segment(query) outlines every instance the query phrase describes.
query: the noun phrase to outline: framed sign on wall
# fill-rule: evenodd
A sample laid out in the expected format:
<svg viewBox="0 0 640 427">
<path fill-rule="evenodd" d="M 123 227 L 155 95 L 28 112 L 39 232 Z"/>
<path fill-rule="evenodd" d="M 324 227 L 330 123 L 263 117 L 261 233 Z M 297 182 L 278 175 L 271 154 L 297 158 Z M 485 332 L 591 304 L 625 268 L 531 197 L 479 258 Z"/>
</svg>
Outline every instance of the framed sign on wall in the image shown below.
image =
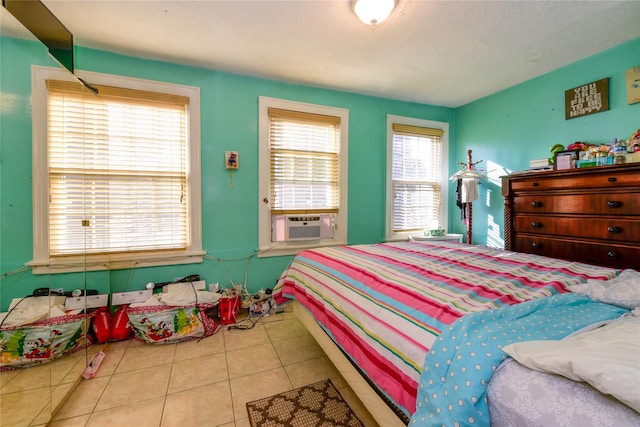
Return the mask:
<svg viewBox="0 0 640 427">
<path fill-rule="evenodd" d="M 608 110 L 609 108 L 609 97 L 608 93 L 609 79 L 606 78 L 593 82 L 565 91 L 565 119 L 567 120 Z"/>
</svg>

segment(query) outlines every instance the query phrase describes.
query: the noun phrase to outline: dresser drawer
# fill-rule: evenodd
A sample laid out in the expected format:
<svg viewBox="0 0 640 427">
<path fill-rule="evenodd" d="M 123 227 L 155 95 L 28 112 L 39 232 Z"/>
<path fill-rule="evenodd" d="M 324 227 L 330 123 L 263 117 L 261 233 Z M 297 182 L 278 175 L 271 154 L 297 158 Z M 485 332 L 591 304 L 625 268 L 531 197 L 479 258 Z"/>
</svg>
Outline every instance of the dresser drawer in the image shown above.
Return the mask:
<svg viewBox="0 0 640 427">
<path fill-rule="evenodd" d="M 576 189 L 591 189 L 595 188 L 610 189 L 626 187 L 640 186 L 640 174 L 636 171 L 627 171 L 623 172 L 616 170 L 609 171 L 589 169 L 584 171 L 574 171 L 571 176 L 566 176 L 559 180 L 554 174 L 544 174 L 529 176 L 511 182 L 511 189 L 513 192 L 526 191 L 542 191 L 571 188 Z"/>
<path fill-rule="evenodd" d="M 640 247 L 620 244 L 595 243 L 576 239 L 552 238 L 524 235 L 516 235 L 513 244 L 513 251 L 523 252 L 599 265 L 621 268 L 629 268 L 640 269 Z"/>
<path fill-rule="evenodd" d="M 611 192 L 602 194 L 574 194 L 538 195 L 522 195 L 513 197 L 514 208 L 514 212 L 533 213 L 584 214 L 609 215 L 640 215 L 640 192 L 636 193 L 620 193 Z"/>
<path fill-rule="evenodd" d="M 531 215 L 515 214 L 514 227 L 516 233 L 524 233 L 546 235 L 567 236 L 571 237 L 580 236 L 584 238 L 623 242 L 629 242 L 636 243 L 640 242 L 640 219 L 631 219 L 592 217 L 580 217 L 549 215 Z"/>
</svg>

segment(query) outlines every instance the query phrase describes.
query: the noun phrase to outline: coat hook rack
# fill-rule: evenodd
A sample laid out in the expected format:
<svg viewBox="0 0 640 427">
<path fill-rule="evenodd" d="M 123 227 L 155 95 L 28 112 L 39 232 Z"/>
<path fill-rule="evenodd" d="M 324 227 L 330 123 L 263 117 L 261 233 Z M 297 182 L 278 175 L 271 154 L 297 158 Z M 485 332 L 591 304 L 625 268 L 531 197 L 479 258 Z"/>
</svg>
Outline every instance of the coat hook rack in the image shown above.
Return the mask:
<svg viewBox="0 0 640 427">
<path fill-rule="evenodd" d="M 486 177 L 477 171 L 475 166 L 483 160 L 472 162 L 472 149 L 467 151 L 467 163 L 456 162 L 463 167 L 449 178 L 450 180 L 457 181 L 457 204 L 461 211 L 461 216 L 466 228 L 466 244 L 472 244 L 472 202 L 478 198 L 478 181 Z"/>
</svg>

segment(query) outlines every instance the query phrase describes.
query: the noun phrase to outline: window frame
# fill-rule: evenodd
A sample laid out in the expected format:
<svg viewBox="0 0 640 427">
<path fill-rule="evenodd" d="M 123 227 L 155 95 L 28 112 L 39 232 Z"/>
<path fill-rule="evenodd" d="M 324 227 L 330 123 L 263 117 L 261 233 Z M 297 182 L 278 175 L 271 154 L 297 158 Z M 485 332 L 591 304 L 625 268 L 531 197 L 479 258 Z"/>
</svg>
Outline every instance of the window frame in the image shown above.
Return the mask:
<svg viewBox="0 0 640 427">
<path fill-rule="evenodd" d="M 76 70 L 76 75 L 81 79 L 94 84 L 186 96 L 190 99 L 187 116 L 187 182 L 189 206 L 187 216 L 189 225 L 187 231 L 188 247 L 183 250 L 161 251 L 145 251 L 104 254 L 80 254 L 51 259 L 49 249 L 49 200 L 47 108 L 48 91 L 45 80 L 77 81 L 73 76 L 63 69 L 33 65 L 32 70 L 32 151 L 33 203 L 33 259 L 27 263 L 35 274 L 41 274 L 120 269 L 125 268 L 200 263 L 206 253 L 202 248 L 201 170 L 200 105 L 200 88 L 195 87 L 100 73 Z"/>
<path fill-rule="evenodd" d="M 441 227 L 447 230 L 448 224 L 448 199 L 449 165 L 448 161 L 449 155 L 449 123 L 424 119 L 392 115 L 387 115 L 387 145 L 386 200 L 385 241 L 392 241 L 407 240 L 411 235 L 416 235 L 416 231 L 393 232 L 393 180 L 392 171 L 393 159 L 392 155 L 393 145 L 393 123 L 398 124 L 443 130 L 443 134 L 441 138 L 442 147 L 441 152 L 441 164 L 442 168 L 440 177 L 441 191 L 441 204 L 440 209 Z"/>
<path fill-rule="evenodd" d="M 348 170 L 348 128 L 349 110 L 344 108 L 325 106 L 260 96 L 259 100 L 259 177 L 259 222 L 258 226 L 259 240 L 258 257 L 290 255 L 295 254 L 304 249 L 327 246 L 343 245 L 347 244 L 348 196 Z M 309 241 L 271 242 L 271 206 L 269 202 L 270 196 L 271 173 L 270 166 L 270 120 L 268 112 L 270 108 L 296 111 L 306 113 L 340 117 L 340 136 L 338 168 L 339 194 L 338 198 L 339 208 L 335 217 L 334 239 L 324 239 Z"/>
</svg>

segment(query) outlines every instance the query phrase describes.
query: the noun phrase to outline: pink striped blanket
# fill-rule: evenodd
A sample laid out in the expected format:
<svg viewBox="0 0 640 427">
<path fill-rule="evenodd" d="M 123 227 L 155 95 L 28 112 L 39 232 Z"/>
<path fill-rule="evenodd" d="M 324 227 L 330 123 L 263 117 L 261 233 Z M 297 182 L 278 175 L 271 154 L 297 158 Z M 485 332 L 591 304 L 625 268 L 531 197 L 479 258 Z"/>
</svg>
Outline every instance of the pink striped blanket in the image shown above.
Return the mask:
<svg viewBox="0 0 640 427">
<path fill-rule="evenodd" d="M 316 320 L 349 357 L 404 414 L 409 416 L 415 412 L 418 383 L 425 356 L 441 331 L 465 314 L 519 303 L 525 301 L 566 292 L 567 287 L 591 279 L 609 280 L 619 274 L 617 270 L 505 251 L 498 249 L 447 242 L 398 242 L 381 244 L 345 246 L 306 250 L 297 255 L 279 280 L 274 292 L 278 305 L 289 299 L 295 299 L 310 311 Z"/>
</svg>

